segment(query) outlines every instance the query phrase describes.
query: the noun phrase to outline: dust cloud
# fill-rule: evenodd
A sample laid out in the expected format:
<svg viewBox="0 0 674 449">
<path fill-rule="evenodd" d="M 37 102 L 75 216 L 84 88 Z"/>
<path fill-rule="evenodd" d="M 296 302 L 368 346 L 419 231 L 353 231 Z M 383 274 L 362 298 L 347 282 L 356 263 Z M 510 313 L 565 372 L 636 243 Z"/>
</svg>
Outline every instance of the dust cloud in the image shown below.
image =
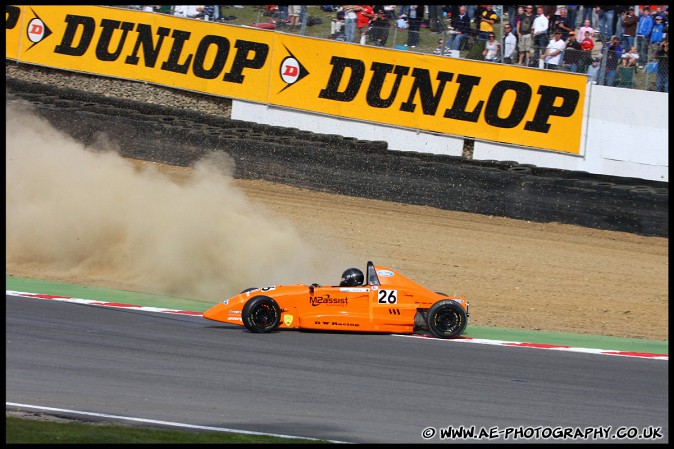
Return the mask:
<svg viewBox="0 0 674 449">
<path fill-rule="evenodd" d="M 6 260 L 8 266 L 29 267 L 35 272 L 47 272 L 62 276 L 90 279 L 113 279 L 140 291 L 195 298 L 210 298 L 236 294 L 244 288 L 285 283 L 310 282 L 319 275 L 315 252 L 286 219 L 269 213 L 263 206 L 251 202 L 232 182 L 233 163 L 225 153 L 213 153 L 196 164 L 193 176 L 187 182 L 178 184 L 152 166 L 140 169 L 116 153 L 103 134 L 95 146 L 87 148 L 34 114 L 25 106 L 7 101 L 6 109 Z"/>
</svg>

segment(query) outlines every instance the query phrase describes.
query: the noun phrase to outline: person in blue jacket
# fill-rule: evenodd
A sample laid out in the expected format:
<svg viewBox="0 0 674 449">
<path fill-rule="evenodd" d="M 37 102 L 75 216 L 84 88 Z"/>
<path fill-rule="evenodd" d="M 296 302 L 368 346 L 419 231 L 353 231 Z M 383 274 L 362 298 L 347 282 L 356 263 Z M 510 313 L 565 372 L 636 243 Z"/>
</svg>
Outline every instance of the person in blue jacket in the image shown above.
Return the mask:
<svg viewBox="0 0 674 449">
<path fill-rule="evenodd" d="M 650 45 L 649 48 L 648 61 L 651 61 L 653 59 L 653 55 L 657 52 L 663 40 L 664 36 L 664 18 L 660 15 L 654 17 L 654 24 L 651 31 L 651 35 L 649 41 Z"/>
<path fill-rule="evenodd" d="M 652 17 L 650 15 L 650 7 L 645 6 L 637 26 L 637 36 L 636 40 L 637 50 L 639 54 L 639 65 L 642 66 L 646 63 L 648 55 L 648 50 L 653 23 Z"/>
</svg>

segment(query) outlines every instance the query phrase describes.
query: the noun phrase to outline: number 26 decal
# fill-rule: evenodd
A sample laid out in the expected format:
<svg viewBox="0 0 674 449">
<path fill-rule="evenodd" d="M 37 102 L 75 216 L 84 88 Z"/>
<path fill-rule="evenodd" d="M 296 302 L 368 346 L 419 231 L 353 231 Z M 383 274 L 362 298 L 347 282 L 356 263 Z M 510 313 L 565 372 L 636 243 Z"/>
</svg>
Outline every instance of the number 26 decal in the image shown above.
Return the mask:
<svg viewBox="0 0 674 449">
<path fill-rule="evenodd" d="M 378 290 L 378 304 L 397 304 L 397 290 Z"/>
</svg>

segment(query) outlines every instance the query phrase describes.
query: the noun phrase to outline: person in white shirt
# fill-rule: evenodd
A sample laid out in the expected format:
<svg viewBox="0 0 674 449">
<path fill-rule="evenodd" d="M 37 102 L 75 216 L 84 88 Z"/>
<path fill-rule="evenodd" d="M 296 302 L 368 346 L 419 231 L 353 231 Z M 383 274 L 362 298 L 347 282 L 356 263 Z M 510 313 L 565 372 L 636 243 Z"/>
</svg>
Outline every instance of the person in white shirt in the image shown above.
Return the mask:
<svg viewBox="0 0 674 449">
<path fill-rule="evenodd" d="M 533 22 L 533 30 L 534 60 L 538 59 L 541 52 L 547 47 L 549 39 L 548 38 L 548 32 L 549 22 L 548 18 L 544 14 L 544 9 L 540 5 L 537 9 L 537 15 Z"/>
<path fill-rule="evenodd" d="M 495 39 L 495 33 L 488 33 L 488 39 L 485 44 L 485 48 L 483 51 L 483 55 L 486 61 L 494 62 L 497 61 L 500 51 L 501 46 Z"/>
<path fill-rule="evenodd" d="M 201 16 L 203 12 L 203 5 L 175 5 L 173 14 L 174 16 L 190 18 L 197 18 Z"/>
<path fill-rule="evenodd" d="M 504 38 L 504 44 L 503 63 L 508 64 L 512 64 L 514 60 L 512 60 L 517 44 L 517 39 L 513 33 L 512 34 L 511 25 L 506 23 L 504 26 L 504 31 L 506 34 Z"/>
<path fill-rule="evenodd" d="M 541 56 L 541 60 L 543 60 L 545 68 L 550 69 L 557 69 L 561 65 L 562 61 L 562 56 L 566 46 L 565 42 L 561 38 L 562 33 L 558 29 L 554 34 L 554 38 L 549 43 L 544 52 Z"/>
</svg>

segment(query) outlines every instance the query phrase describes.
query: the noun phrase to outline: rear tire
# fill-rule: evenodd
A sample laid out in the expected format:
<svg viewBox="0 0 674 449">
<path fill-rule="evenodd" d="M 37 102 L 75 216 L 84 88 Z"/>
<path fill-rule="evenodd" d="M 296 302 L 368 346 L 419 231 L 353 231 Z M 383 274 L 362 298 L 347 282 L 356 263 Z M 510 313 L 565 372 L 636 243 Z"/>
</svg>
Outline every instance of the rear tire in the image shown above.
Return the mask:
<svg viewBox="0 0 674 449">
<path fill-rule="evenodd" d="M 467 314 L 461 305 L 452 300 L 442 300 L 435 303 L 429 310 L 427 321 L 429 331 L 437 338 L 454 338 L 460 336 L 464 331 L 467 325 Z"/>
<path fill-rule="evenodd" d="M 252 333 L 267 333 L 277 329 L 280 323 L 281 311 L 276 301 L 266 296 L 255 296 L 246 302 L 242 310 L 242 318 L 244 326 Z"/>
</svg>

